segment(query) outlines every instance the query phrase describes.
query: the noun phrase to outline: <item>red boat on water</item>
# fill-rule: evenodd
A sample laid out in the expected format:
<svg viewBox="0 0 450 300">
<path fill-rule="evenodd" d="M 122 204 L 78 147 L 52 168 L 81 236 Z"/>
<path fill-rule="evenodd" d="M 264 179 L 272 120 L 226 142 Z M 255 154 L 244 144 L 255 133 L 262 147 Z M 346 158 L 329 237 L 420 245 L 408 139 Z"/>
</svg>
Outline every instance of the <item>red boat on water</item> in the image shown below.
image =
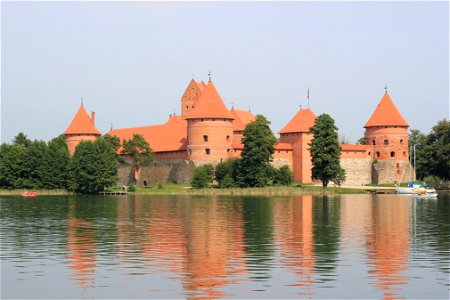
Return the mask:
<svg viewBox="0 0 450 300">
<path fill-rule="evenodd" d="M 23 194 L 22 192 L 22 196 L 27 197 L 36 197 L 38 195 L 37 192 L 31 191 L 25 191 Z"/>
</svg>

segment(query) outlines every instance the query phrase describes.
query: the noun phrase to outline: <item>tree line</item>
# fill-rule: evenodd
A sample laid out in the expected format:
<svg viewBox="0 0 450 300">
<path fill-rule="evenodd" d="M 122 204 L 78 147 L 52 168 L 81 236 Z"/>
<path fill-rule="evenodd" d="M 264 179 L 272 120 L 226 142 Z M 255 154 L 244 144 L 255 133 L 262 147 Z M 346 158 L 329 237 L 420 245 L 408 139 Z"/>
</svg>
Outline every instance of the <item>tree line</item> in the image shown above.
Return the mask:
<svg viewBox="0 0 450 300">
<path fill-rule="evenodd" d="M 417 178 L 423 179 L 428 178 L 432 180 L 440 180 L 450 181 L 450 120 L 443 119 L 445 120 L 438 121 L 437 123 L 428 134 L 424 134 L 417 130 L 411 130 L 409 136 L 409 142 L 410 150 L 414 144 L 415 145 L 416 169 Z M 434 179 L 431 177 L 438 177 Z"/>
<path fill-rule="evenodd" d="M 136 168 L 140 164 L 146 164 L 154 158 L 150 147 L 143 137 L 139 135 L 135 135 L 121 144 L 118 137 L 113 137 L 107 134 L 94 141 L 82 141 L 75 149 L 73 156 L 71 157 L 63 135 L 53 139 L 47 143 L 39 140 L 30 141 L 24 133 L 20 133 L 13 139 L 12 144 L 3 143 L 0 147 L 0 188 L 7 189 L 65 189 L 73 192 L 85 194 L 94 194 L 102 191 L 107 187 L 114 186 L 117 182 L 117 172 L 118 164 L 124 162 L 119 153 L 126 154 L 132 157 Z"/>
</svg>

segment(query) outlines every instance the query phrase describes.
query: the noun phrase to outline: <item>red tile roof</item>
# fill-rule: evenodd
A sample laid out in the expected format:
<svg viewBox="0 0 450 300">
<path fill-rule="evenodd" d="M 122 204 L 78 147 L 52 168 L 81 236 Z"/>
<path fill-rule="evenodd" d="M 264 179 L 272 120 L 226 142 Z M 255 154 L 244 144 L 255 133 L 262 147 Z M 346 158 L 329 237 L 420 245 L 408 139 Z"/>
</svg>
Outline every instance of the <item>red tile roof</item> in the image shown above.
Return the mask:
<svg viewBox="0 0 450 300">
<path fill-rule="evenodd" d="M 233 122 L 233 130 L 236 131 L 244 131 L 247 124 L 255 120 L 256 118 L 250 111 L 238 110 L 233 108 L 229 111 L 234 119 Z"/>
<path fill-rule="evenodd" d="M 234 119 L 230 113 L 227 109 L 222 99 L 218 93 L 213 83 L 209 81 L 198 100 L 197 104 L 194 108 L 186 118 L 186 119 L 203 118 L 219 118 Z"/>
<path fill-rule="evenodd" d="M 387 91 L 383 96 L 380 102 L 370 118 L 364 126 L 365 128 L 375 126 L 409 126 L 408 124 L 402 116 L 393 102 L 390 97 Z"/>
<path fill-rule="evenodd" d="M 89 116 L 83 105 L 81 105 L 69 126 L 65 131 L 64 134 L 82 134 L 101 135 L 101 134 L 97 129 L 92 121 Z"/>
<path fill-rule="evenodd" d="M 350 144 L 340 144 L 340 149 L 343 151 L 367 151 L 373 148 L 372 147 L 371 145 Z"/>
<path fill-rule="evenodd" d="M 279 134 L 283 133 L 306 132 L 310 132 L 310 128 L 315 124 L 316 117 L 312 110 L 308 109 L 300 109 L 297 113 L 288 123 L 283 129 L 278 132 Z"/>
<path fill-rule="evenodd" d="M 150 145 L 150 146 L 154 152 L 175 151 L 185 150 L 187 143 L 187 121 L 182 120 L 181 116 L 172 115 L 165 124 L 159 125 L 139 127 L 110 130 L 109 134 L 115 136 L 119 137 L 121 141 L 132 138 L 133 134 L 141 134 Z"/>
</svg>

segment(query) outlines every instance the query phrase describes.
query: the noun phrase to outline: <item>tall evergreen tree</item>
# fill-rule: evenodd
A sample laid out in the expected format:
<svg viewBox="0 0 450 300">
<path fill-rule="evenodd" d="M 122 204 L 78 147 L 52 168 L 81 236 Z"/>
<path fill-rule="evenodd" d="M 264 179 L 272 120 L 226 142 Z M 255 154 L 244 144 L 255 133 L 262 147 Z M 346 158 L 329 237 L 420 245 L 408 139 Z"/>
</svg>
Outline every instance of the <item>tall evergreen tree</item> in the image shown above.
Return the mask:
<svg viewBox="0 0 450 300">
<path fill-rule="evenodd" d="M 318 115 L 315 125 L 311 129 L 314 136 L 310 144 L 310 148 L 309 149 L 311 154 L 313 167 L 312 170 L 312 178 L 321 180 L 324 187 L 327 187 L 328 183 L 332 181 L 338 184 L 345 180 L 345 171 L 340 166 L 339 160 L 340 154 L 340 148 L 338 138 L 337 128 L 332 117 L 327 114 Z"/>
<path fill-rule="evenodd" d="M 239 162 L 237 176 L 237 184 L 241 187 L 262 187 L 268 184 L 272 171 L 270 163 L 274 152 L 274 146 L 277 140 L 269 127 L 270 123 L 263 115 L 257 115 L 255 120 L 246 125 L 243 140 L 244 147 L 242 153 L 242 158 Z"/>
</svg>

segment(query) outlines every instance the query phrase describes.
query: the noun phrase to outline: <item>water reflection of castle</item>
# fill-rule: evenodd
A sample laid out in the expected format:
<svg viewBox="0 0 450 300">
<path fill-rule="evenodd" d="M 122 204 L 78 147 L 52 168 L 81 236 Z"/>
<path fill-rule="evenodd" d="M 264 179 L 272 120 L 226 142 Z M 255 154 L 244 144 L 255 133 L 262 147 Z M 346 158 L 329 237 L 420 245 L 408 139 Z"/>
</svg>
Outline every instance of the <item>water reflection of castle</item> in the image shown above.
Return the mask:
<svg viewBox="0 0 450 300">
<path fill-rule="evenodd" d="M 409 280 L 401 273 L 406 269 L 409 246 L 409 208 L 407 200 L 391 201 L 359 197 L 357 201 L 350 196 L 339 199 L 321 199 L 305 196 L 273 200 L 253 198 L 242 200 L 216 199 L 156 199 L 144 202 L 137 196 L 133 199 L 117 199 L 114 217 L 116 223 L 110 246 L 112 253 L 102 253 L 95 221 L 75 217 L 76 203 L 70 203 L 67 233 L 68 247 L 67 264 L 76 283 L 82 288 L 95 288 L 96 271 L 103 255 L 114 257 L 115 267 L 125 276 L 134 276 L 130 271 L 146 274 L 170 274 L 180 282 L 186 298 L 219 298 L 228 296 L 227 287 L 254 280 L 269 280 L 274 258 L 280 259 L 279 265 L 296 279 L 284 285 L 297 290 L 302 297 L 311 297 L 316 294 L 321 282 L 334 279 L 330 275 L 339 264 L 339 253 L 348 248 L 361 248 L 367 257 L 368 280 L 374 289 L 380 291 L 384 298 L 401 297 L 401 286 Z"/>
</svg>

